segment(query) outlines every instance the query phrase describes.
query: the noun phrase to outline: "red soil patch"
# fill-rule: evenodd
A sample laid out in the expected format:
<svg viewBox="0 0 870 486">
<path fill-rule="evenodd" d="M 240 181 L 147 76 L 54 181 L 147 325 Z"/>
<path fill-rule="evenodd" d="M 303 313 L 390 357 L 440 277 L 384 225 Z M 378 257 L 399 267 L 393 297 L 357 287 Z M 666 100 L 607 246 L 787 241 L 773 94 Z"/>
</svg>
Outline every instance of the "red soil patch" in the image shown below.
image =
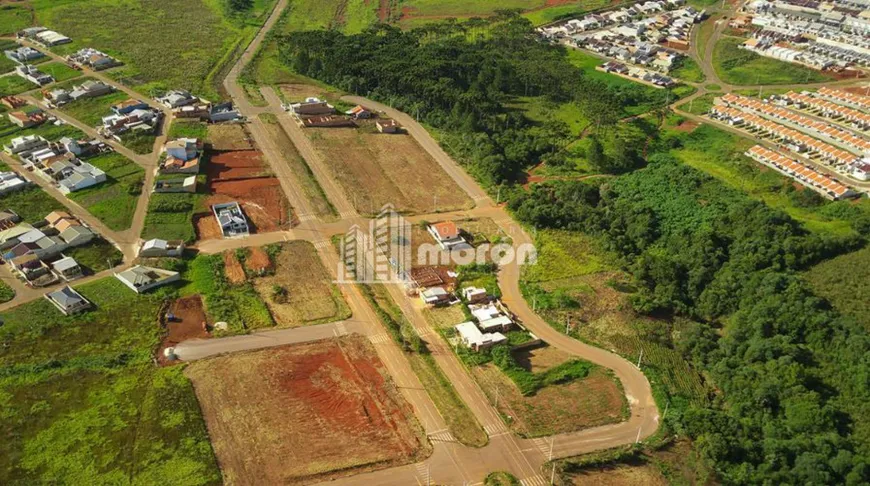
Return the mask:
<svg viewBox="0 0 870 486">
<path fill-rule="evenodd" d="M 255 177 L 266 175 L 268 171 L 264 164 L 262 157 L 259 151 L 253 150 L 238 150 L 234 151 L 229 151 L 213 152 L 210 157 L 207 166 L 207 172 L 209 181 L 213 181 L 228 180 Z"/>
<path fill-rule="evenodd" d="M 700 125 L 698 122 L 686 120 L 679 125 L 674 128 L 675 130 L 683 132 L 690 133 L 696 129 Z"/>
<path fill-rule="evenodd" d="M 245 282 L 246 278 L 244 270 L 241 264 L 236 256 L 234 251 L 225 251 L 223 254 L 223 259 L 225 267 L 224 272 L 228 281 L 233 284 L 240 284 Z"/>
<path fill-rule="evenodd" d="M 291 220 L 291 208 L 283 193 L 279 181 L 272 177 L 226 181 L 209 181 L 209 188 L 213 195 L 205 202 L 210 205 L 237 200 L 240 204 L 254 231 L 265 232 L 275 231 L 289 227 Z"/>
<path fill-rule="evenodd" d="M 263 275 L 272 270 L 272 263 L 270 258 L 263 248 L 259 247 L 250 248 L 244 264 L 245 268 L 254 274 Z"/>
<path fill-rule="evenodd" d="M 866 96 L 870 96 L 870 91 L 867 87 L 855 86 L 853 87 L 842 87 L 838 89 L 854 94 Z"/>
<path fill-rule="evenodd" d="M 192 379 L 224 477 L 231 478 L 238 484 L 306 484 L 364 471 L 419 461 L 428 452 L 420 436 L 422 430 L 414 419 L 411 409 L 390 381 L 372 346 L 360 336 L 352 335 L 338 340 L 320 341 L 236 354 L 194 363 L 184 371 Z"/>
<path fill-rule="evenodd" d="M 221 230 L 213 214 L 209 213 L 200 214 L 194 215 L 193 222 L 196 229 L 197 240 L 219 239 L 223 237 Z"/>
<path fill-rule="evenodd" d="M 162 365 L 173 363 L 166 359 L 163 352 L 166 347 L 173 347 L 179 343 L 191 339 L 211 337 L 204 325 L 207 321 L 206 315 L 204 311 L 202 301 L 199 295 L 195 295 L 176 300 L 171 305 L 168 312 L 174 315 L 179 320 L 175 322 L 166 322 L 166 332 L 158 352 L 158 362 Z"/>
</svg>

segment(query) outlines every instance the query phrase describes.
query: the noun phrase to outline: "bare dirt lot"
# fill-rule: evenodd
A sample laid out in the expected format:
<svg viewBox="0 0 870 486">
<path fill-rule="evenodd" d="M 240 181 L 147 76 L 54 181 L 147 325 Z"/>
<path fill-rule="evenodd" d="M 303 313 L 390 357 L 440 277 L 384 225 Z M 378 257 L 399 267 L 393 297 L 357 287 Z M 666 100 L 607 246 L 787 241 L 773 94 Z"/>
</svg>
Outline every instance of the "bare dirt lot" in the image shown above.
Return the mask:
<svg viewBox="0 0 870 486">
<path fill-rule="evenodd" d="M 333 176 L 341 186 L 356 209 L 363 214 L 377 213 L 384 204 L 392 204 L 398 211 L 408 213 L 424 213 L 454 210 L 472 207 L 472 201 L 457 187 L 453 181 L 411 136 L 405 134 L 385 135 L 373 129 L 372 121 L 364 121 L 359 128 L 306 128 L 306 133 L 329 167 Z"/>
<path fill-rule="evenodd" d="M 211 152 L 209 160 L 206 168 L 209 181 L 216 181 L 231 180 L 266 176 L 271 174 L 262 157 L 261 152 L 254 150 L 238 150 L 234 151 Z"/>
<path fill-rule="evenodd" d="M 208 124 L 208 137 L 210 144 L 212 150 L 220 151 L 233 150 L 252 150 L 254 147 L 250 136 L 246 131 L 243 125 L 237 124 Z"/>
<path fill-rule="evenodd" d="M 176 300 L 170 306 L 168 312 L 174 315 L 178 321 L 166 323 L 166 333 L 158 352 L 158 362 L 164 365 L 168 363 L 163 353 L 164 348 L 172 347 L 185 340 L 210 337 L 209 333 L 204 329 L 203 324 L 207 321 L 200 296 L 194 295 Z"/>
<path fill-rule="evenodd" d="M 515 359 L 520 366 L 534 373 L 538 373 L 568 361 L 574 357 L 551 346 L 543 346 L 535 348 L 517 351 L 513 353 Z"/>
<path fill-rule="evenodd" d="M 585 470 L 572 475 L 572 484 L 579 486 L 591 485 L 610 486 L 663 486 L 670 484 L 657 468 L 651 465 L 639 465 L 635 466 L 625 465 L 616 465 L 616 466 Z"/>
<path fill-rule="evenodd" d="M 255 275 L 262 275 L 273 270 L 272 263 L 269 256 L 263 248 L 259 247 L 252 247 L 247 249 L 247 255 L 244 263 L 245 269 Z"/>
<path fill-rule="evenodd" d="M 312 244 L 302 241 L 295 241 L 282 244 L 280 253 L 275 257 L 275 270 L 272 275 L 256 278 L 253 282 L 255 288 L 269 308 L 279 327 L 297 327 L 341 320 L 350 317 L 350 311 L 339 290 L 331 281 L 331 275 L 321 262 Z"/>
<path fill-rule="evenodd" d="M 227 484 L 300 484 L 413 462 L 421 459 L 430 452 L 422 428 L 388 376 L 370 343 L 360 336 L 352 335 L 338 339 L 300 344 L 194 362 L 184 371 L 192 381 L 202 408 L 216 454 Z"/>
<path fill-rule="evenodd" d="M 568 383 L 546 386 L 530 396 L 522 396 L 515 384 L 491 363 L 473 368 L 473 374 L 489 397 L 494 397 L 496 386 L 499 394 L 499 410 L 505 415 L 512 417 L 511 429 L 527 437 L 538 437 L 573 431 L 606 424 L 620 422 L 623 416 L 624 396 L 612 377 L 604 369 L 596 368 L 585 378 Z"/>
<path fill-rule="evenodd" d="M 224 271 L 226 277 L 229 282 L 233 284 L 240 284 L 246 281 L 245 272 L 234 251 L 227 251 L 223 253 Z"/>
<path fill-rule="evenodd" d="M 239 202 L 254 232 L 269 232 L 288 228 L 292 221 L 292 213 L 291 208 L 282 191 L 279 181 L 273 177 L 210 182 L 209 187 L 213 195 L 208 198 L 206 202 L 209 206 L 218 203 L 233 201 Z M 199 239 L 204 239 L 201 235 Z"/>
</svg>

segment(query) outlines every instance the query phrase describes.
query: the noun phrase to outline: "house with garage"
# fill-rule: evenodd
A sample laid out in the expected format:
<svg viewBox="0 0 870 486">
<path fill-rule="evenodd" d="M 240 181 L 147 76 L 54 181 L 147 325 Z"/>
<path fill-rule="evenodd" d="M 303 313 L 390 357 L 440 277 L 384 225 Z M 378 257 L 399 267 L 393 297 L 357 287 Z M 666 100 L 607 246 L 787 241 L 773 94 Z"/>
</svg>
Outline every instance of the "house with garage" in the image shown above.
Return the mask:
<svg viewBox="0 0 870 486">
<path fill-rule="evenodd" d="M 71 315 L 85 311 L 92 307 L 92 303 L 71 287 L 66 286 L 58 290 L 45 294 L 45 298 L 49 301 L 65 315 Z"/>
<path fill-rule="evenodd" d="M 16 173 L 11 171 L 4 172 L 0 172 L 0 196 L 23 189 L 29 185 L 29 182 Z"/>
<path fill-rule="evenodd" d="M 173 109 L 195 103 L 200 100 L 188 91 L 184 90 L 171 90 L 161 96 L 154 99 L 168 108 Z"/>
<path fill-rule="evenodd" d="M 369 119 L 373 117 L 373 113 L 369 110 L 361 105 L 358 105 L 344 113 L 354 119 Z"/>
<path fill-rule="evenodd" d="M 112 112 L 118 115 L 126 115 L 131 113 L 137 110 L 145 110 L 149 109 L 149 105 L 143 101 L 132 98 L 116 104 L 111 107 Z"/>
<path fill-rule="evenodd" d="M 160 286 L 175 282 L 180 280 L 180 273 L 141 265 L 137 265 L 129 269 L 115 274 L 116 278 L 136 293 L 143 293 Z"/>
<path fill-rule="evenodd" d="M 420 292 L 419 296 L 422 302 L 428 306 L 438 306 L 450 304 L 451 296 L 443 287 L 431 287 Z"/>
<path fill-rule="evenodd" d="M 200 167 L 200 152 L 203 147 L 201 140 L 194 138 L 181 138 L 167 142 L 164 146 L 165 159 L 160 163 L 160 172 L 169 174 L 171 173 L 184 174 L 198 174 Z"/>
<path fill-rule="evenodd" d="M 115 88 L 100 81 L 90 80 L 72 88 L 74 89 L 69 94 L 69 98 L 74 101 L 81 99 L 92 98 L 102 96 L 113 92 Z"/>
<path fill-rule="evenodd" d="M 330 115 L 336 112 L 335 107 L 325 101 L 315 97 L 308 97 L 305 101 L 291 104 L 289 106 L 289 111 L 294 115 L 298 117 L 299 116 Z"/>
<path fill-rule="evenodd" d="M 8 118 L 13 124 L 22 128 L 30 128 L 41 124 L 48 120 L 48 115 L 39 109 L 33 109 L 28 111 L 14 111 L 7 114 Z"/>
</svg>

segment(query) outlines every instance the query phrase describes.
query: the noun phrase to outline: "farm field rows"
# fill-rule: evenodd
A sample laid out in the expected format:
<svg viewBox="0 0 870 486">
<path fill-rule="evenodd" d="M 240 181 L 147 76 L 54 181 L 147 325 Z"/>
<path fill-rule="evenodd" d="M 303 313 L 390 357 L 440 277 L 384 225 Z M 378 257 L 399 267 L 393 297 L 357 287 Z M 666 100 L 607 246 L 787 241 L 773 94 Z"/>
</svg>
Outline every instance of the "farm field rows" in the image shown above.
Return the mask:
<svg viewBox="0 0 870 486">
<path fill-rule="evenodd" d="M 364 470 L 378 469 L 413 462 L 428 455 L 429 449 L 422 429 L 413 416 L 411 409 L 391 383 L 371 345 L 365 338 L 353 335 L 339 339 L 294 345 L 212 359 L 194 363 L 185 372 L 192 380 L 204 412 L 216 454 L 229 481 L 243 483 L 303 482 L 328 479 Z"/>
</svg>

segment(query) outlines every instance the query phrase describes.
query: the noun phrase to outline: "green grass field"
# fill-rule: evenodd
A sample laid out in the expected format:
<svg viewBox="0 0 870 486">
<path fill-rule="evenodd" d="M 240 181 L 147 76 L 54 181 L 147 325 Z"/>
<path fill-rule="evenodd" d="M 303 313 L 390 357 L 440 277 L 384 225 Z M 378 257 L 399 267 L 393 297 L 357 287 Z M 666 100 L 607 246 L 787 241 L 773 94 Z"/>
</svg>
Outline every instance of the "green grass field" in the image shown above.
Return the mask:
<svg viewBox="0 0 870 486">
<path fill-rule="evenodd" d="M 714 49 L 712 62 L 717 74 L 724 82 L 735 85 L 782 84 L 815 83 L 834 79 L 816 70 L 770 58 L 764 57 L 739 47 L 746 39 L 732 37 L 724 37 L 719 40 Z"/>
<path fill-rule="evenodd" d="M 3 325 L 0 332 L 0 404 L 4 413 L 0 414 L 0 484 L 107 484 L 126 483 L 149 484 L 168 479 L 183 484 L 217 484 L 221 478 L 192 386 L 182 373 L 182 367 L 156 368 L 150 361 L 161 331 L 156 319 L 164 295 L 139 296 L 112 277 L 79 286 L 78 291 L 95 304 L 95 309 L 72 317 L 64 316 L 43 298 L 2 313 Z"/>
<path fill-rule="evenodd" d="M 699 65 L 691 58 L 687 56 L 682 59 L 679 66 L 670 73 L 673 76 L 683 81 L 697 83 L 701 83 L 706 79 Z"/>
<path fill-rule="evenodd" d="M 129 132 L 121 135 L 121 143 L 126 147 L 138 154 L 150 154 L 154 149 L 154 143 L 156 139 L 156 135 L 151 133 L 133 133 Z"/>
<path fill-rule="evenodd" d="M 138 199 L 142 189 L 142 183 L 144 179 L 144 170 L 133 162 L 119 153 L 110 152 L 86 160 L 90 163 L 106 172 L 108 180 L 102 184 L 71 193 L 69 197 L 82 205 L 110 228 L 118 231 L 127 229 L 131 226 Z"/>
<path fill-rule="evenodd" d="M 43 72 L 52 76 L 56 82 L 62 82 L 81 76 L 81 72 L 69 67 L 64 63 L 57 61 L 43 63 L 39 65 L 39 69 Z"/>
<path fill-rule="evenodd" d="M 104 51 L 124 62 L 124 67 L 110 71 L 111 75 L 145 94 L 154 89 L 187 89 L 214 99 L 218 98 L 213 86 L 217 72 L 230 57 L 231 52 L 245 39 L 252 36 L 273 0 L 255 2 L 255 10 L 248 18 L 232 19 L 226 16 L 222 2 L 218 0 L 187 0 L 182 7 L 174 0 L 90 0 L 87 8 L 81 8 L 80 2 L 67 0 L 32 0 L 37 22 L 63 33 L 73 39 L 73 43 L 56 48 L 57 52 L 64 54 L 83 47 L 93 47 Z"/>
<path fill-rule="evenodd" d="M 823 207 L 799 207 L 788 195 L 786 190 L 791 184 L 791 180 L 774 171 L 761 168 L 743 153 L 755 144 L 748 139 L 720 130 L 710 124 L 703 124 L 690 134 L 680 134 L 684 146 L 671 152 L 683 162 L 716 178 L 728 186 L 741 191 L 771 207 L 782 210 L 804 225 L 808 230 L 839 235 L 851 234 L 853 230 L 848 221 L 832 218 L 822 211 Z"/>
<path fill-rule="evenodd" d="M 14 74 L 0 77 L 0 96 L 16 95 L 37 88 L 36 85 Z"/>
<path fill-rule="evenodd" d="M 103 117 L 111 114 L 111 106 L 126 100 L 130 97 L 125 93 L 119 91 L 94 98 L 87 98 L 71 102 L 61 107 L 61 111 L 67 114 L 86 125 L 93 127 L 100 125 Z"/>
<path fill-rule="evenodd" d="M 0 35 L 12 35 L 24 28 L 30 26 L 32 22 L 32 13 L 27 4 L 17 5 L 15 4 L 5 3 L 0 6 Z"/>
<path fill-rule="evenodd" d="M 565 279 L 596 273 L 609 269 L 610 265 L 602 252 L 597 248 L 597 244 L 592 238 L 580 233 L 560 230 L 537 230 L 536 245 L 538 252 L 537 263 L 524 267 L 523 280 L 529 282 L 542 282 Z"/>
<path fill-rule="evenodd" d="M 152 194 L 150 200 L 147 214 L 141 236 L 144 239 L 159 238 L 169 240 L 182 240 L 189 243 L 197 239 L 193 221 L 194 213 L 207 212 L 208 208 L 203 206 L 204 195 L 198 194 L 177 193 L 179 194 Z"/>
<path fill-rule="evenodd" d="M 860 250 L 828 260 L 817 265 L 805 273 L 805 278 L 811 285 L 816 294 L 828 300 L 836 310 L 847 316 L 851 316 L 863 324 L 865 328 L 870 329 L 870 300 L 866 297 L 870 287 L 870 283 L 861 269 L 866 269 L 870 263 L 870 247 L 866 247 Z"/>
<path fill-rule="evenodd" d="M 180 138 L 196 138 L 202 140 L 206 140 L 208 133 L 207 124 L 196 120 L 192 121 L 186 120 L 175 119 L 171 125 L 168 132 L 168 137 L 170 140 Z"/>
<path fill-rule="evenodd" d="M 65 210 L 64 206 L 47 193 L 37 186 L 33 185 L 23 190 L 10 193 L 0 197 L 0 208 L 13 210 L 21 217 L 23 222 L 33 223 L 43 219 L 51 212 L 57 210 Z"/>
<path fill-rule="evenodd" d="M 92 274 L 98 273 L 121 264 L 123 261 L 123 253 L 113 245 L 104 239 L 97 239 L 86 245 L 68 249 L 63 253 L 67 256 L 73 257 L 79 264 Z"/>
</svg>

